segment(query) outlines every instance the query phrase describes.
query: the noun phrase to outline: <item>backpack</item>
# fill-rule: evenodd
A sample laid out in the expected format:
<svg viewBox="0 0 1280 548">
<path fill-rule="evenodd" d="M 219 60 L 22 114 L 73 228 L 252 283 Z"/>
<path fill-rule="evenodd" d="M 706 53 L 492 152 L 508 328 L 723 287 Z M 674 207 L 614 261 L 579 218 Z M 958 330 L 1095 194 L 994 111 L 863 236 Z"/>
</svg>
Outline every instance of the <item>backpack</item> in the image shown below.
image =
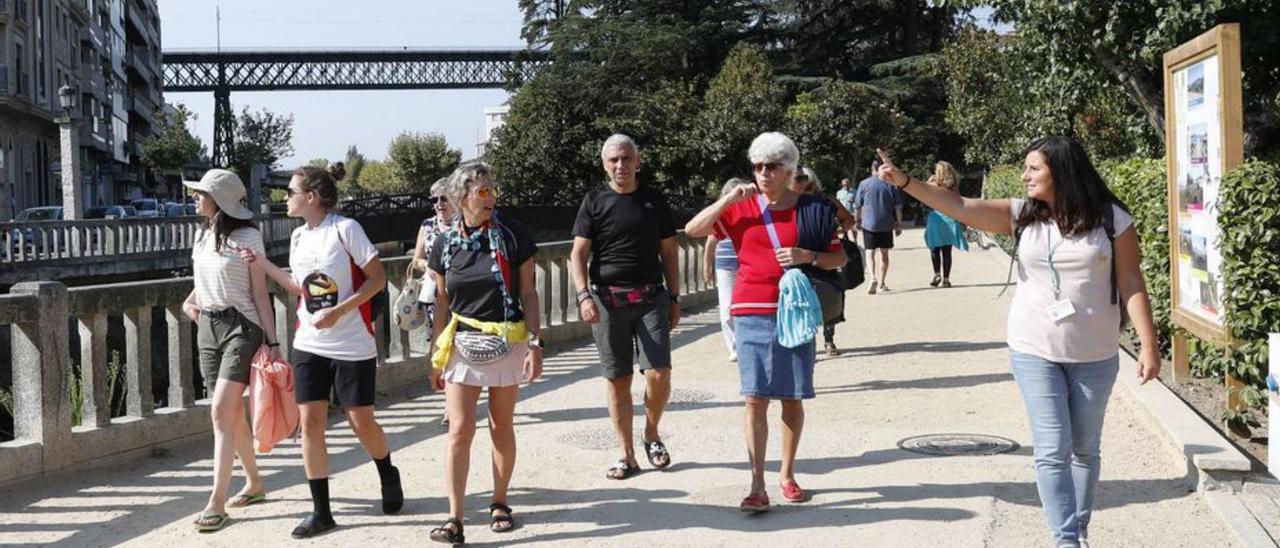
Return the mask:
<svg viewBox="0 0 1280 548">
<path fill-rule="evenodd" d="M 1103 229 L 1112 248 L 1110 275 L 1111 290 L 1110 295 L 1110 304 L 1119 305 L 1116 276 L 1114 243 L 1115 237 L 1115 227 L 1114 208 L 1113 204 L 1107 204 L 1111 207 L 1105 207 L 1103 215 Z M 1005 285 L 1000 294 L 1003 295 L 1011 281 L 1013 266 L 1014 262 L 1018 261 L 1018 251 L 1022 234 L 1026 226 L 1016 226 L 1013 234 L 1014 238 L 1013 252 L 1011 256 L 1010 266 Z M 1121 306 L 1122 316 L 1127 312 Z"/>
</svg>

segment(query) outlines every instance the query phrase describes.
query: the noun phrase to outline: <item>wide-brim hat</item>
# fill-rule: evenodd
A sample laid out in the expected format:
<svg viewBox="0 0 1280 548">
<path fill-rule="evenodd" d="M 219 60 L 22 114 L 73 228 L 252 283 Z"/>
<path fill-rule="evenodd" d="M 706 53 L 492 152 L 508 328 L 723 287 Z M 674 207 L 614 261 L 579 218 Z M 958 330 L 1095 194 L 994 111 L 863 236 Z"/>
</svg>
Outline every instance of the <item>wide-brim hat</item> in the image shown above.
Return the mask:
<svg viewBox="0 0 1280 548">
<path fill-rule="evenodd" d="M 245 187 L 240 178 L 233 172 L 223 169 L 211 169 L 204 174 L 200 181 L 183 181 L 184 186 L 194 190 L 205 192 L 211 196 L 222 212 L 234 218 L 245 220 L 253 218 L 253 213 L 247 206 L 247 195 Z"/>
</svg>

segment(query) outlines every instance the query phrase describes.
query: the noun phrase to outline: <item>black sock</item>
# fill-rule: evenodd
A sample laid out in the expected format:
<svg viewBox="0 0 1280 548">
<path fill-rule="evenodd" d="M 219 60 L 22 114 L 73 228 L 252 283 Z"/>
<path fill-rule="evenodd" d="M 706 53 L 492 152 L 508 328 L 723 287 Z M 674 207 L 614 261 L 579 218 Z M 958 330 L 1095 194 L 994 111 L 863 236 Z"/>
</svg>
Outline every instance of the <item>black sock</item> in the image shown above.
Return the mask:
<svg viewBox="0 0 1280 548">
<path fill-rule="evenodd" d="M 308 482 L 313 502 L 313 511 L 314 515 L 330 520 L 333 520 L 330 508 L 329 481 L 327 477 L 318 479 L 309 479 Z"/>
<path fill-rule="evenodd" d="M 389 450 L 387 455 L 380 459 L 373 459 L 378 471 L 382 485 L 399 483 L 398 478 L 394 473 L 394 468 L 391 462 L 391 453 Z"/>
</svg>

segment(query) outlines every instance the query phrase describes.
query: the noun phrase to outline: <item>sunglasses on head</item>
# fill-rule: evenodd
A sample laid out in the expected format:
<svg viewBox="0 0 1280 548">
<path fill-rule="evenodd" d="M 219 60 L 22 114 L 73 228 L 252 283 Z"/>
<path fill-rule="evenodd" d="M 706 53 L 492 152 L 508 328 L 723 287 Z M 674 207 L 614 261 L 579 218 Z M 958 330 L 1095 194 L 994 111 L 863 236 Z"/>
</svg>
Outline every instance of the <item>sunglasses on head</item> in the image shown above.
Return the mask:
<svg viewBox="0 0 1280 548">
<path fill-rule="evenodd" d="M 755 172 L 775 171 L 782 168 L 783 164 L 779 162 L 753 162 L 752 167 Z"/>
<path fill-rule="evenodd" d="M 436 205 L 438 203 L 442 203 L 446 204 L 449 203 L 447 197 L 443 196 L 430 196 L 429 201 L 432 205 Z"/>
</svg>

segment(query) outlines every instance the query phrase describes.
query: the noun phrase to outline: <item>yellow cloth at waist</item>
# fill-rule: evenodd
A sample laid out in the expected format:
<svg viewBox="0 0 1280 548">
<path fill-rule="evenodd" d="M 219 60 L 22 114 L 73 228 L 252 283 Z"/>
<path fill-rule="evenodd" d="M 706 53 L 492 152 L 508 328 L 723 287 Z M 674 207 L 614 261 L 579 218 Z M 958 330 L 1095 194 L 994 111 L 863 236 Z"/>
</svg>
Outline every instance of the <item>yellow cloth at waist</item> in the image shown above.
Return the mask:
<svg viewBox="0 0 1280 548">
<path fill-rule="evenodd" d="M 493 335 L 504 335 L 507 341 L 513 343 L 527 342 L 529 338 L 529 332 L 525 321 L 513 322 L 488 322 L 465 317 L 453 313 L 449 322 L 441 332 L 436 341 L 436 348 L 432 355 L 431 362 L 433 368 L 444 370 L 452 354 L 457 327 L 460 322 L 478 330 L 483 333 Z"/>
</svg>

